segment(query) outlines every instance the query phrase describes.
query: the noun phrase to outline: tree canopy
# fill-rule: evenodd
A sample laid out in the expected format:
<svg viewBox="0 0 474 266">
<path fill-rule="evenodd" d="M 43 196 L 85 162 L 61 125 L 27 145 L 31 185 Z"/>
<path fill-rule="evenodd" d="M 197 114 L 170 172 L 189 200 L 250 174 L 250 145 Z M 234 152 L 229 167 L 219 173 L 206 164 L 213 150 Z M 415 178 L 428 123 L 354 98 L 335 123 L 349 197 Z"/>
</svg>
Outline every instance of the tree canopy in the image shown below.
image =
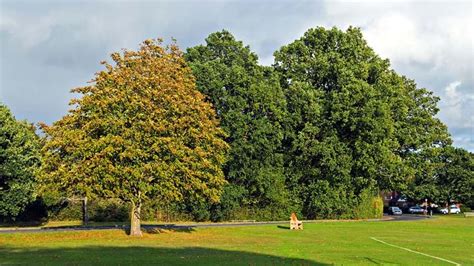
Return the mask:
<svg viewBox="0 0 474 266">
<path fill-rule="evenodd" d="M 140 210 L 142 202 L 151 199 L 160 200 L 163 204 L 169 201 L 179 202 L 191 197 L 196 201 L 215 202 L 219 201 L 225 181 L 221 167 L 225 160 L 225 156 L 228 146 L 224 140 L 225 134 L 219 127 L 215 112 L 196 88 L 191 71 L 186 65 L 182 53 L 175 44 L 163 47 L 160 40 L 148 40 L 143 42 L 138 51 L 127 51 L 111 54 L 114 64 L 104 63 L 106 69 L 97 73 L 92 85 L 71 90 L 83 96 L 71 102 L 73 109 L 64 117 L 50 126 L 42 125 L 47 140 L 43 150 L 42 180 L 46 185 L 59 187 L 70 194 L 119 198 L 131 204 L 131 235 L 140 235 Z"/>
<path fill-rule="evenodd" d="M 426 199 L 431 202 L 443 205 L 448 204 L 452 202 L 463 203 L 470 207 L 474 207 L 474 155 L 464 149 L 447 146 L 432 151 L 428 154 L 420 154 L 419 157 L 420 164 L 424 166 L 423 172 L 417 175 L 405 193 L 410 198 L 416 201 L 420 201 Z"/>
<path fill-rule="evenodd" d="M 40 147 L 39 137 L 35 134 L 35 130 L 33 126 L 25 121 L 17 121 L 13 116 L 9 109 L 4 105 L 0 103 L 0 216 L 15 218 L 35 197 L 35 186 L 36 184 L 35 173 L 39 165 L 40 159 L 39 151 Z"/>
<path fill-rule="evenodd" d="M 259 215 L 258 211 L 264 209 L 271 210 L 267 218 L 281 216 L 286 218 L 287 197 L 283 167 L 283 156 L 281 146 L 283 135 L 282 123 L 285 116 L 286 103 L 283 92 L 279 85 L 278 77 L 271 68 L 260 66 L 256 54 L 241 42 L 236 40 L 232 34 L 225 30 L 210 34 L 206 39 L 206 44 L 187 49 L 186 60 L 192 69 L 196 79 L 197 88 L 210 99 L 221 121 L 222 127 L 228 135 L 227 141 L 231 147 L 229 159 L 224 168 L 225 174 L 230 184 L 227 189 L 229 200 L 236 200 L 240 202 L 240 208 L 250 208 L 253 215 Z"/>
<path fill-rule="evenodd" d="M 438 110 L 436 104 L 439 99 L 426 90 L 417 88 L 413 81 L 397 74 L 390 67 L 389 61 L 381 59 L 367 44 L 359 29 L 351 27 L 345 32 L 335 28 L 328 30 L 321 28 L 310 29 L 299 39 L 275 52 L 275 70 L 281 74 L 281 84 L 284 89 L 287 101 L 288 113 L 285 139 L 287 154 L 288 176 L 292 189 L 300 193 L 304 211 L 309 217 L 322 216 L 339 216 L 350 211 L 357 202 L 357 195 L 368 189 L 404 190 L 419 170 L 411 160 L 421 151 L 449 143 L 449 136 L 445 126 L 435 116 Z"/>
<path fill-rule="evenodd" d="M 305 218 L 367 218 L 381 215 L 380 191 L 398 191 L 415 200 L 427 198 L 438 202 L 454 200 L 473 204 L 473 159 L 471 153 L 451 146 L 451 140 L 446 127 L 437 117 L 439 98 L 427 89 L 418 87 L 414 81 L 397 73 L 391 68 L 389 60 L 379 57 L 368 45 L 358 28 L 349 27 L 346 31 L 318 27 L 309 30 L 300 38 L 274 52 L 275 62 L 271 67 L 258 64 L 258 56 L 226 30 L 209 34 L 204 44 L 189 48 L 184 55 L 175 44 L 163 46 L 161 40 L 146 40 L 138 50 L 112 54 L 113 64 L 104 62 L 105 70 L 98 72 L 90 86 L 73 89 L 82 96 L 72 101 L 69 113 L 51 126 L 41 125 L 45 134 L 40 179 L 43 188 L 59 191 L 71 196 L 118 198 L 131 206 L 132 235 L 140 235 L 140 214 L 142 206 L 161 205 L 166 210 L 172 209 L 196 220 L 263 219 L 285 219 L 291 211 Z"/>
</svg>

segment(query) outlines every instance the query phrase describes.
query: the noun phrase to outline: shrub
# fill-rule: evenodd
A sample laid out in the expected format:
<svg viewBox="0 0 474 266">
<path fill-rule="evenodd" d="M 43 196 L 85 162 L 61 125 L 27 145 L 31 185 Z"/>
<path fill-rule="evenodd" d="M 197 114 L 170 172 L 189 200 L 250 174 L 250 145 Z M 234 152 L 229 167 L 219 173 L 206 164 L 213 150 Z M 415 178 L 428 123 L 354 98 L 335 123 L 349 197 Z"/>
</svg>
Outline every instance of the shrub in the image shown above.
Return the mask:
<svg viewBox="0 0 474 266">
<path fill-rule="evenodd" d="M 19 215 L 15 217 L 7 216 L 3 216 L 5 217 L 0 216 L 0 221 L 6 223 L 31 223 L 35 224 L 46 221 L 48 216 L 47 210 L 48 206 L 45 203 L 42 198 L 36 198 L 36 200 L 26 205 L 25 209 L 18 214 Z"/>
<path fill-rule="evenodd" d="M 241 186 L 233 184 L 227 184 L 224 188 L 224 190 L 219 203 L 213 204 L 210 209 L 212 221 L 218 221 L 235 220 L 239 219 L 243 220 L 238 213 L 240 210 L 243 203 L 242 202 L 245 196 L 246 192 L 245 188 Z"/>
<path fill-rule="evenodd" d="M 196 221 L 190 213 L 186 211 L 186 206 L 182 203 L 168 203 L 164 204 L 163 202 L 159 201 L 150 201 L 142 206 L 142 220 L 147 221 L 171 222 L 178 221 Z"/>
<path fill-rule="evenodd" d="M 470 207 L 466 205 L 463 205 L 461 206 L 460 207 L 461 212 L 464 212 L 462 213 L 466 212 L 470 212 L 472 211 Z"/>
<path fill-rule="evenodd" d="M 94 199 L 88 201 L 87 209 L 88 209 L 89 220 L 98 222 L 111 221 L 115 222 L 128 220 L 129 216 L 128 209 L 129 206 L 118 200 L 114 199 Z M 50 206 L 49 207 L 49 212 L 48 216 L 50 220 L 68 221 L 69 220 L 82 220 L 82 201 L 78 200 L 79 201 L 63 201 Z"/>
<path fill-rule="evenodd" d="M 113 199 L 115 200 L 101 200 L 93 201 L 91 205 L 89 206 L 88 210 L 89 214 L 89 218 L 91 221 L 102 222 L 106 221 L 117 222 L 123 222 L 129 220 L 129 215 L 128 211 L 129 209 L 129 205 L 121 201 Z"/>
<path fill-rule="evenodd" d="M 326 180 L 319 180 L 309 185 L 305 190 L 305 202 L 303 208 L 303 214 L 308 219 L 348 219 L 353 218 L 353 211 L 356 201 L 355 197 L 343 186 L 337 187 L 333 186 Z"/>
<path fill-rule="evenodd" d="M 384 206 L 382 197 L 378 195 L 372 190 L 368 189 L 363 190 L 359 196 L 359 202 L 358 207 L 354 209 L 354 213 L 353 218 L 358 219 L 365 219 L 382 218 L 383 214 L 383 206 Z"/>
<path fill-rule="evenodd" d="M 67 221 L 78 220 L 82 220 L 82 206 L 81 202 L 63 200 L 51 206 L 49 206 L 48 211 L 48 217 L 50 220 Z"/>
</svg>

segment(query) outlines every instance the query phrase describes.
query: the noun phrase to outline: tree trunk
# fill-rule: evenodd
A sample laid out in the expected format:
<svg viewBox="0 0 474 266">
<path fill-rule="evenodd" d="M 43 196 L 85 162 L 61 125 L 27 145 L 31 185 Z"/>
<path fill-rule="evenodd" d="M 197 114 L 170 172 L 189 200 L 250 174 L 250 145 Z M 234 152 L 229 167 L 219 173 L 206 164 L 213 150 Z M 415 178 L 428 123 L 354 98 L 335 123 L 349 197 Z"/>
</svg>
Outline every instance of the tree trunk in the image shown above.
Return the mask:
<svg viewBox="0 0 474 266">
<path fill-rule="evenodd" d="M 448 198 L 447 201 L 447 206 L 446 204 L 447 208 L 447 212 L 448 210 L 447 214 L 450 214 L 451 213 L 450 208 L 450 198 Z"/>
<path fill-rule="evenodd" d="M 131 217 L 130 232 L 130 236 L 142 237 L 141 226 L 141 220 L 140 216 L 141 202 L 136 203 L 132 201 L 131 204 Z"/>
<path fill-rule="evenodd" d="M 82 204 L 83 220 L 83 224 L 86 225 L 87 225 L 89 220 L 87 208 L 87 202 L 88 198 L 86 197 L 84 197 L 82 203 L 84 204 Z"/>
</svg>

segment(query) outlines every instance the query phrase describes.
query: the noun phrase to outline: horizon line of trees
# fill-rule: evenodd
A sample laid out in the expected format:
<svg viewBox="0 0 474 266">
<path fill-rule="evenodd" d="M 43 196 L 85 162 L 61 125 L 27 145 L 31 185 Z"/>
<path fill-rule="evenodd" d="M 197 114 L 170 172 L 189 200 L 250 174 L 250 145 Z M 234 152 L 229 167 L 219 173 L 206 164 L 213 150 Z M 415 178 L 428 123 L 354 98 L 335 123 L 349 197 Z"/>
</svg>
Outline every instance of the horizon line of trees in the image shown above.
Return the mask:
<svg viewBox="0 0 474 266">
<path fill-rule="evenodd" d="M 165 47 L 160 40 L 146 40 L 138 50 L 112 54 L 113 64 L 104 62 L 105 70 L 97 73 L 92 85 L 72 90 L 83 96 L 71 101 L 72 111 L 52 125 L 40 124 L 45 137 L 37 137 L 32 126 L 15 120 L 6 106 L 0 105 L 0 217 L 16 217 L 37 195 L 52 202 L 64 197 L 115 198 L 127 203 L 130 208 L 132 235 L 140 235 L 141 208 L 145 205 L 157 209 L 170 208 L 189 215 L 195 220 L 266 219 L 286 219 L 291 211 L 306 218 L 361 218 L 381 215 L 379 191 L 398 191 L 413 199 L 426 199 L 439 203 L 454 200 L 473 206 L 474 176 L 474 155 L 463 149 L 453 147 L 447 128 L 437 117 L 439 98 L 426 88 L 418 88 L 414 81 L 395 72 L 387 59 L 380 58 L 367 44 L 358 28 L 349 27 L 346 31 L 319 27 L 309 30 L 299 39 L 274 51 L 275 61 L 271 67 L 258 64 L 258 56 L 226 30 L 209 34 L 204 44 L 189 48 L 183 53 L 174 43 Z"/>
</svg>

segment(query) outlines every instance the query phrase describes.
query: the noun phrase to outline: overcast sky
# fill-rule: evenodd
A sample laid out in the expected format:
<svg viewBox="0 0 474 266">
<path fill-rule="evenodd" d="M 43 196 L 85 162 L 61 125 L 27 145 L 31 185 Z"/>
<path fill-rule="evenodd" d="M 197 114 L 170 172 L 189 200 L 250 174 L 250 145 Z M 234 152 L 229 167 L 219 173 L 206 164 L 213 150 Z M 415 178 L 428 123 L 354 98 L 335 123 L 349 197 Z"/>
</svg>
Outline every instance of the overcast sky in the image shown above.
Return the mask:
<svg viewBox="0 0 474 266">
<path fill-rule="evenodd" d="M 161 37 L 168 39 L 175 37 L 182 49 L 202 43 L 209 33 L 224 29 L 229 30 L 258 54 L 261 64 L 273 64 L 273 52 L 283 45 L 297 39 L 309 28 L 318 26 L 346 28 L 350 25 L 360 27 L 370 46 L 381 56 L 390 59 L 392 66 L 397 72 L 415 80 L 419 86 L 428 88 L 441 98 L 439 117 L 448 127 L 456 146 L 474 151 L 474 86 L 473 5 L 471 1 L 314 1 L 307 2 L 293 1 L 166 1 L 8 1 L 0 0 L 0 101 L 8 106 L 17 118 L 37 122 L 51 123 L 66 114 L 71 96 L 69 90 L 86 84 L 101 67 L 100 61 L 108 59 L 109 54 L 122 48 L 136 49 L 143 39 Z"/>
</svg>

